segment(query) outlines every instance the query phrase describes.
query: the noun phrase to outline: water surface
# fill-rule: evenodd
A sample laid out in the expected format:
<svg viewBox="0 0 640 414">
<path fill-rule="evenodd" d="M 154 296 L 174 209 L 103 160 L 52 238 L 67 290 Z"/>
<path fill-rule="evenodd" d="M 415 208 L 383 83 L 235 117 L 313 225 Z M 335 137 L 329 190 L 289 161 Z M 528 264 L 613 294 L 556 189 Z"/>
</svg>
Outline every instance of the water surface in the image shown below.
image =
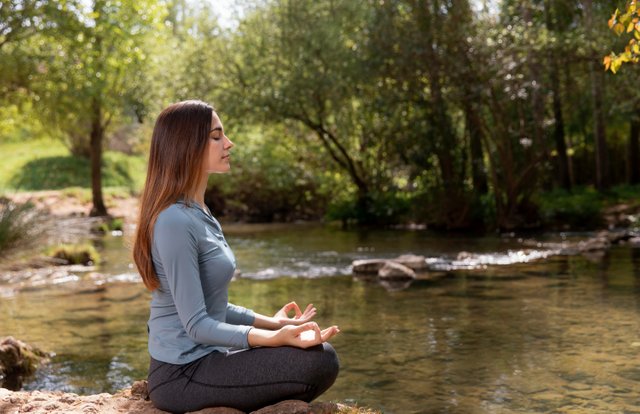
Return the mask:
<svg viewBox="0 0 640 414">
<path fill-rule="evenodd" d="M 601 258 L 554 256 L 538 261 L 517 260 L 530 253 L 517 238 L 491 237 L 481 238 L 443 237 L 424 232 L 391 231 L 369 232 L 346 232 L 315 226 L 228 227 L 226 231 L 243 276 L 230 284 L 231 301 L 269 314 L 291 299 L 301 304 L 312 302 L 318 307 L 320 325 L 338 324 L 343 332 L 332 341 L 343 364 L 338 381 L 322 399 L 355 402 L 391 413 L 640 413 L 640 249 L 617 247 Z M 0 299 L 0 336 L 9 334 L 56 353 L 50 362 L 24 388 L 65 390 L 79 393 L 114 392 L 145 376 L 148 362 L 146 347 L 146 324 L 149 296 L 133 273 L 125 244 L 122 237 L 107 237 L 99 242 L 107 263 L 89 273 L 73 272 L 76 277 L 57 284 L 24 289 Z M 415 282 L 406 290 L 390 291 L 377 283 L 351 278 L 348 267 L 354 258 L 389 257 L 408 252 L 423 254 L 451 269 L 435 280 Z M 454 265 L 461 250 L 483 259 L 471 266 Z M 557 239 L 561 236 L 549 235 L 538 239 Z M 510 265 L 488 265 L 506 260 Z"/>
</svg>

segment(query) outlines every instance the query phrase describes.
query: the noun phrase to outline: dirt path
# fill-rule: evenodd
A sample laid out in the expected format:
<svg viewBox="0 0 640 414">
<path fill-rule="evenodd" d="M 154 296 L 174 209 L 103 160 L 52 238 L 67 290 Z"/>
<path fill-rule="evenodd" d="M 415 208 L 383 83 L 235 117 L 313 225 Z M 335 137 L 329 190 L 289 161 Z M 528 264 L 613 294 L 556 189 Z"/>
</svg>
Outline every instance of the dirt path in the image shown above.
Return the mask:
<svg viewBox="0 0 640 414">
<path fill-rule="evenodd" d="M 43 191 L 21 192 L 5 194 L 5 196 L 15 202 L 21 203 L 29 201 L 33 203 L 38 209 L 54 216 L 65 217 L 88 217 L 90 211 L 92 206 L 90 195 L 82 191 L 48 190 Z M 105 194 L 105 203 L 111 216 L 124 218 L 126 222 L 131 224 L 135 223 L 138 211 L 138 198 L 133 196 Z"/>
</svg>

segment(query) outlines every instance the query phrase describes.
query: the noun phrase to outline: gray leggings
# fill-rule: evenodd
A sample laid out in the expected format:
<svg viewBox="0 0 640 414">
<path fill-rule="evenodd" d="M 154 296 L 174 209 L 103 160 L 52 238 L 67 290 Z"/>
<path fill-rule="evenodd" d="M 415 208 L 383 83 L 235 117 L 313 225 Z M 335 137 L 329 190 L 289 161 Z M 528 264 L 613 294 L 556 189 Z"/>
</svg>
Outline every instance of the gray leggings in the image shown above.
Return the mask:
<svg viewBox="0 0 640 414">
<path fill-rule="evenodd" d="M 229 407 L 248 412 L 288 399 L 294 399 L 309 402 L 320 395 L 332 385 L 338 375 L 339 365 L 337 354 L 331 345 L 326 343 L 305 349 L 291 347 L 257 348 L 228 355 L 218 352 L 213 352 L 193 362 L 182 365 L 177 365 L 161 362 L 151 358 L 148 380 L 148 387 L 151 401 L 159 409 L 175 413 L 199 410 L 208 407 Z"/>
</svg>

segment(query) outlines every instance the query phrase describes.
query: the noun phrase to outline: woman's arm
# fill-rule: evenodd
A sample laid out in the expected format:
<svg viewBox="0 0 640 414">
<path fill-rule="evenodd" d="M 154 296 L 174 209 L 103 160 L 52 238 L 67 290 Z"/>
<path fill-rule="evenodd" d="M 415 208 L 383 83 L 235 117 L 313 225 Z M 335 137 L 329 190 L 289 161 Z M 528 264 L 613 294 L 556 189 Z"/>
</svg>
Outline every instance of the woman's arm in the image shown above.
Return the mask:
<svg viewBox="0 0 640 414">
<path fill-rule="evenodd" d="M 248 334 L 248 342 L 251 347 L 262 346 L 268 347 L 291 346 L 302 348 L 306 348 L 320 344 L 325 342 L 340 332 L 338 326 L 332 326 L 321 331 L 316 322 L 308 322 L 298 326 L 287 325 L 277 330 L 268 330 L 256 328 L 251 329 Z"/>
<path fill-rule="evenodd" d="M 312 304 L 307 305 L 306 309 L 302 313 L 296 302 L 291 302 L 283 306 L 273 317 L 255 313 L 254 316 L 253 326 L 257 328 L 271 330 L 276 330 L 288 325 L 301 325 L 310 321 L 316 316 L 317 310 Z M 290 318 L 288 314 L 292 311 L 294 311 L 294 316 Z"/>
<path fill-rule="evenodd" d="M 244 348 L 248 346 L 247 337 L 251 326 L 232 324 L 214 319 L 207 314 L 198 261 L 198 242 L 195 229 L 188 215 L 183 210 L 164 210 L 159 216 L 154 227 L 154 241 L 159 259 L 168 282 L 170 292 L 180 320 L 187 334 L 194 342 L 214 345 Z"/>
</svg>

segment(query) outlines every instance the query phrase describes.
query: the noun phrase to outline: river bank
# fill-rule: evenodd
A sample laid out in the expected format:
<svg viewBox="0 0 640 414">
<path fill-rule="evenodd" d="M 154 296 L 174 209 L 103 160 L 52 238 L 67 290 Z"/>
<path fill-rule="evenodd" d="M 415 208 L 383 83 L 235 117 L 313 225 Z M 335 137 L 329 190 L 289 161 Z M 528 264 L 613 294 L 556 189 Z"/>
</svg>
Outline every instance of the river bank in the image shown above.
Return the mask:
<svg viewBox="0 0 640 414">
<path fill-rule="evenodd" d="M 17 414 L 21 413 L 44 414 L 119 414 L 127 413 L 144 414 L 169 414 L 166 412 L 155 408 L 148 399 L 146 381 L 137 381 L 131 387 L 114 394 L 105 393 L 83 396 L 77 394 L 52 391 L 11 391 L 0 387 L 0 414 Z M 289 400 L 254 411 L 250 414 L 373 414 L 377 412 L 363 408 L 352 407 L 342 404 L 327 402 L 314 402 L 310 404 L 301 401 Z M 189 414 L 246 414 L 239 410 L 223 407 L 214 407 L 191 412 Z"/>
</svg>

